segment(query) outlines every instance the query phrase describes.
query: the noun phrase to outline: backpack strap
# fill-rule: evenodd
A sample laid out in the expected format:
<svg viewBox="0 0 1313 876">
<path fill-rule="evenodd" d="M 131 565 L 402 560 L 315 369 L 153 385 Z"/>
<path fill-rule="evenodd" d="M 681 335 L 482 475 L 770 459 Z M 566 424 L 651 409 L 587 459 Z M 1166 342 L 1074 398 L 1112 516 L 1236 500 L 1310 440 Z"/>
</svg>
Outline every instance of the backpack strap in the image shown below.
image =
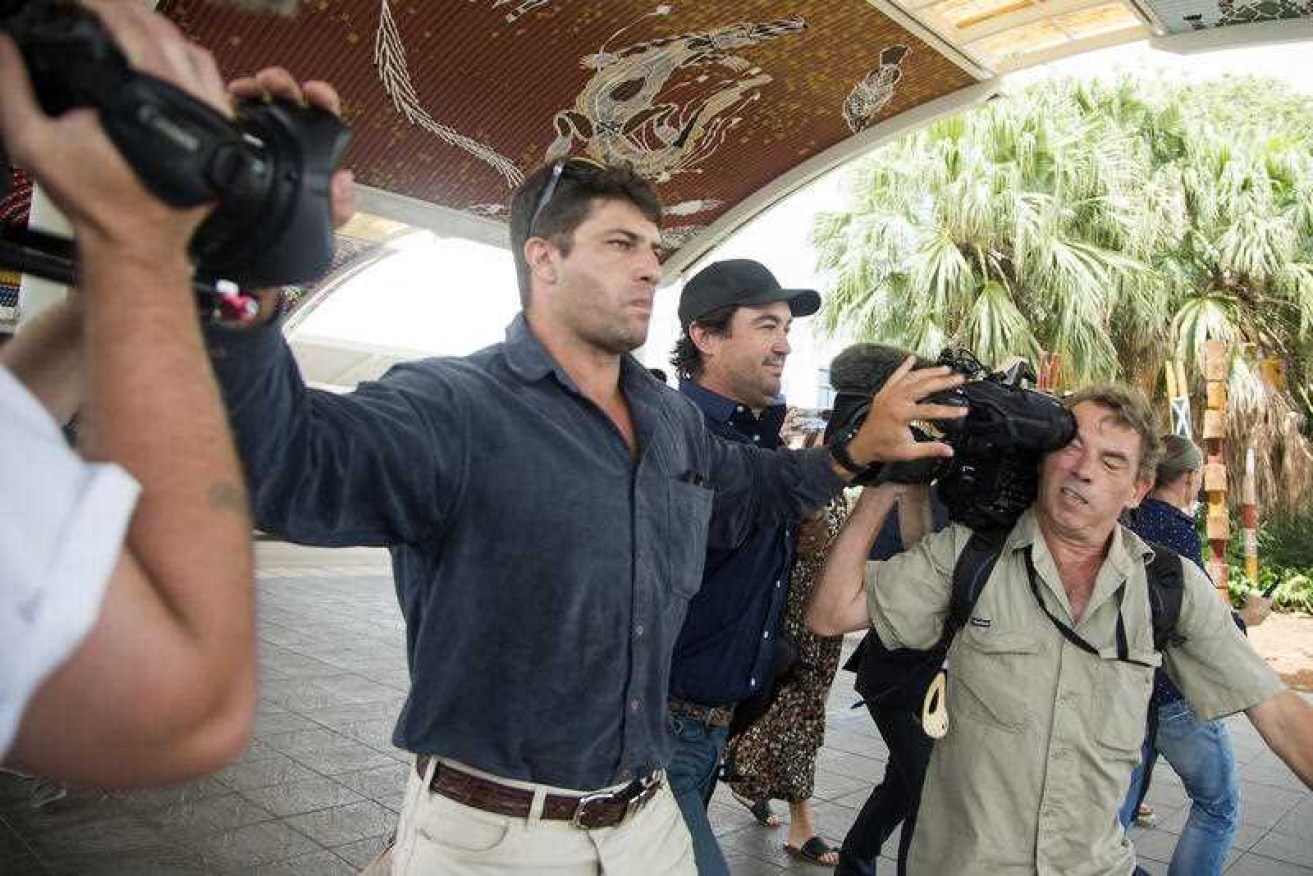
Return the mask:
<svg viewBox="0 0 1313 876">
<path fill-rule="evenodd" d="M 938 647 L 945 652 L 955 636 L 968 622 L 972 611 L 1001 553 L 1003 545 L 1011 531 L 1010 527 L 973 530 L 971 537 L 955 563 L 949 610 Z"/>
<path fill-rule="evenodd" d="M 914 690 L 915 703 L 908 708 L 919 708 L 930 677 L 942 664 L 944 655 L 954 636 L 967 622 L 976 601 L 995 564 L 1010 528 L 975 531 L 954 566 L 948 615 L 939 641 L 929 649 L 888 649 L 880 641 L 874 630 L 870 630 L 843 668 L 857 672 L 856 687 L 867 703 L 878 703 Z"/>
<path fill-rule="evenodd" d="M 1185 640 L 1176 630 L 1182 606 L 1184 589 L 1183 558 L 1170 548 L 1152 541 L 1145 541 L 1153 551 L 1153 556 L 1145 561 L 1155 650 L 1161 652 L 1167 647 Z"/>
</svg>

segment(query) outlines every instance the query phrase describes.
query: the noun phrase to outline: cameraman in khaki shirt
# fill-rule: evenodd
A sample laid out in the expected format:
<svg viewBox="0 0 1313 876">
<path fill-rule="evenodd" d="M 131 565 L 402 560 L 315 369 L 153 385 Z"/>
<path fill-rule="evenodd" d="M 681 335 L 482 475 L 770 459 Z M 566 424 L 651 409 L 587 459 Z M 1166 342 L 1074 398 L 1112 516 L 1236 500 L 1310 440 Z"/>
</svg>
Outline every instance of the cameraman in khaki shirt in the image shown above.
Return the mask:
<svg viewBox="0 0 1313 876">
<path fill-rule="evenodd" d="M 1183 564 L 1185 592 L 1176 628 L 1184 640 L 1159 653 L 1154 648 L 1144 560 L 1153 551 L 1116 521 L 1123 510 L 1139 503 L 1151 485 L 1158 448 L 1154 419 L 1142 394 L 1116 387 L 1094 387 L 1068 399 L 1079 430 L 1071 444 L 1044 457 L 1037 500 L 1016 523 L 967 623 L 949 650 L 948 734 L 934 747 L 908 867 L 912 874 L 1036 874 L 1070 876 L 1128 876 L 1135 868 L 1134 852 L 1116 818 L 1142 741 L 1154 667 L 1162 664 L 1204 721 L 1244 710 L 1270 747 L 1306 782 L 1313 787 L 1313 708 L 1284 686 L 1238 632 L 1206 576 L 1190 563 Z M 832 635 L 873 626 L 885 646 L 927 649 L 938 641 L 948 609 L 955 562 L 971 532 L 956 524 L 886 562 L 866 562 L 867 550 L 900 488 L 888 485 L 865 491 L 833 546 L 817 583 L 807 622 L 817 634 Z M 1099 652 L 1089 654 L 1064 637 L 1045 610 Z M 1128 660 L 1117 659 L 1118 615 L 1126 633 Z M 1025 566 L 1028 553 L 1033 562 L 1041 608 Z"/>
</svg>

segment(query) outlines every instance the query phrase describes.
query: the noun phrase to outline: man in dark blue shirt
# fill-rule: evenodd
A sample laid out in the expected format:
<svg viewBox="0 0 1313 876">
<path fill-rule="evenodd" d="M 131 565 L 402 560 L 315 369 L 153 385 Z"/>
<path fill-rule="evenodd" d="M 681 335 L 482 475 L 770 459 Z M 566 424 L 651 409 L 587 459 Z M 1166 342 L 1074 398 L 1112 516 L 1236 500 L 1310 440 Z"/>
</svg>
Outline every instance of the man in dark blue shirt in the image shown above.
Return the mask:
<svg viewBox="0 0 1313 876">
<path fill-rule="evenodd" d="M 490 872 L 693 872 L 689 834 L 662 776 L 671 748 L 666 716 L 670 656 L 690 598 L 698 590 L 706 547 L 739 544 L 755 524 L 790 520 L 839 491 L 850 470 L 881 460 L 951 453 L 944 445 L 917 444 L 907 426 L 913 419 L 952 416 L 958 410 L 916 401 L 958 381 L 940 370 L 876 398 L 867 424 L 842 445 L 797 453 L 765 453 L 711 436 L 694 405 L 656 381 L 630 354 L 646 337 L 657 282 L 660 206 L 650 188 L 630 170 L 570 157 L 534 171 L 512 199 L 510 234 L 524 308 L 500 343 L 464 359 L 431 359 L 402 365 L 345 396 L 307 389 L 277 330 L 211 335 L 215 360 L 251 485 L 257 526 L 305 544 L 389 546 L 405 628 L 412 686 L 393 735 L 395 744 L 417 755 L 389 864 L 394 874 Z M 270 91 L 294 97 L 282 82 L 270 82 Z"/>
<path fill-rule="evenodd" d="M 762 693 L 771 683 L 780 646 L 777 637 L 787 594 L 788 571 L 792 561 L 794 519 L 756 523 L 740 545 L 708 549 L 701 588 L 691 601 L 672 658 L 669 708 L 677 744 L 668 770 L 671 786 L 690 831 L 700 876 L 728 876 L 728 867 L 712 831 L 704 802 L 713 784 L 735 705 Z M 781 393 L 781 374 L 790 349 L 788 335 L 793 318 L 815 314 L 821 301 L 814 290 L 784 289 L 766 267 L 748 259 L 713 263 L 687 281 L 678 310 L 683 329 L 672 360 L 680 375 L 680 391 L 698 406 L 710 431 L 730 441 L 771 450 L 781 448 L 780 430 L 786 410 Z"/>
</svg>

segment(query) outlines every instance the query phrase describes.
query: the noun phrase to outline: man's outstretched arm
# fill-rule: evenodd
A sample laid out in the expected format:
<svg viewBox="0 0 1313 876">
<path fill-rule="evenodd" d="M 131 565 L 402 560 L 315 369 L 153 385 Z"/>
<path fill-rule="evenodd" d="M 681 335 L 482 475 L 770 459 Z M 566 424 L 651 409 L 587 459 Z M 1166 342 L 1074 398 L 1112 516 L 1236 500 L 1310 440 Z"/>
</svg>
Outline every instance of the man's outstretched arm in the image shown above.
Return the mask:
<svg viewBox="0 0 1313 876">
<path fill-rule="evenodd" d="M 1313 788 L 1313 707 L 1294 691 L 1287 689 L 1264 700 L 1246 711 L 1247 716 L 1269 746 L 1309 788 Z"/>
</svg>

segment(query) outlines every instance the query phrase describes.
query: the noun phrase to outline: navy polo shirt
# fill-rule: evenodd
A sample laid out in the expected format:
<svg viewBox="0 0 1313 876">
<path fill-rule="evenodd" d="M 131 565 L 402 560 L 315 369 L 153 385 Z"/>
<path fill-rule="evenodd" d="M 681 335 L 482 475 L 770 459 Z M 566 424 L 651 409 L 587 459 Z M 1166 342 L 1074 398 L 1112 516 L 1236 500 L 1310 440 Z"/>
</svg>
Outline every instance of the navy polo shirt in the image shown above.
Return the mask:
<svg viewBox="0 0 1313 876">
<path fill-rule="evenodd" d="M 742 544 L 732 548 L 709 547 L 700 589 L 690 602 L 685 622 L 676 642 L 671 669 L 670 695 L 689 702 L 716 707 L 730 706 L 761 692 L 772 680 L 781 618 L 787 597 L 787 579 L 793 557 L 793 521 L 756 525 Z M 701 410 L 709 431 L 727 440 L 771 450 L 781 448 L 780 431 L 786 411 L 782 400 L 765 409 L 758 419 L 749 408 L 684 379 L 679 390 Z"/>
</svg>

